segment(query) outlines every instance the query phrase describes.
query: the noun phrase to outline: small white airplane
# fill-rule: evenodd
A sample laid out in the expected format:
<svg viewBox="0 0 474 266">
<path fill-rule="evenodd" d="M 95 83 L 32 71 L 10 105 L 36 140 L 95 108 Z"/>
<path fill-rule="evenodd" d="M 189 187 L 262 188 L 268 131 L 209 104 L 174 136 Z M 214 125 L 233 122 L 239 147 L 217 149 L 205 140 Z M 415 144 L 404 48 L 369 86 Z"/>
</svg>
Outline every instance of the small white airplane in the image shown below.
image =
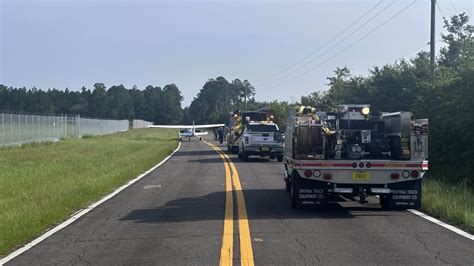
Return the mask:
<svg viewBox="0 0 474 266">
<path fill-rule="evenodd" d="M 193 125 L 150 125 L 147 127 L 154 128 L 168 128 L 179 129 L 179 137 L 180 141 L 184 138 L 188 137 L 188 140 L 191 140 L 191 137 L 196 137 L 200 139 L 198 140 L 202 140 L 202 135 L 205 135 L 209 133 L 207 132 L 200 132 L 200 129 L 211 128 L 222 127 L 226 125 L 222 124 L 215 124 L 199 125 L 195 125 L 193 120 Z"/>
</svg>

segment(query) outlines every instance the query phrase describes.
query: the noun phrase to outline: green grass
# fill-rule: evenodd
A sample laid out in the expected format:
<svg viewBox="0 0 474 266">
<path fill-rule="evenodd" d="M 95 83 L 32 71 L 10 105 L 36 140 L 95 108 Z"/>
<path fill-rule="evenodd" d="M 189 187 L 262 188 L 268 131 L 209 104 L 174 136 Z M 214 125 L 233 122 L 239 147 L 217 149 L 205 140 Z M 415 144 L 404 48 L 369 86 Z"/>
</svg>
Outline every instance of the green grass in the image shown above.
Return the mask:
<svg viewBox="0 0 474 266">
<path fill-rule="evenodd" d="M 474 190 L 468 186 L 468 182 L 465 181 L 453 184 L 442 180 L 425 178 L 423 182 L 422 211 L 447 222 L 471 233 L 474 233 Z"/>
<path fill-rule="evenodd" d="M 10 147 L 0 148 L 0 257 L 5 255 L 42 233 L 48 228 L 67 218 L 76 211 L 87 206 L 153 166 L 172 152 L 178 145 L 177 134 L 175 130 L 160 129 L 135 129 L 127 132 L 87 138 L 79 140 L 67 139 L 54 143 L 37 143 L 16 147 Z"/>
</svg>

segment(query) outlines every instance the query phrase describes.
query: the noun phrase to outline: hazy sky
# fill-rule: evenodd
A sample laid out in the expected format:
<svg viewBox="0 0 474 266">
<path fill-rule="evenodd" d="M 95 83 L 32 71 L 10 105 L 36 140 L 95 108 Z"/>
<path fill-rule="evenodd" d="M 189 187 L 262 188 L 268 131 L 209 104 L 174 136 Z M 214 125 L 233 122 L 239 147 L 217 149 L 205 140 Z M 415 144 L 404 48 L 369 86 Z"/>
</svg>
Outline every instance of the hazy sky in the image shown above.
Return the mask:
<svg viewBox="0 0 474 266">
<path fill-rule="evenodd" d="M 176 83 L 184 95 L 183 105 L 187 106 L 208 79 L 223 76 L 230 81 L 235 78 L 248 79 L 256 88 L 258 100 L 294 100 L 313 91 L 325 89 L 326 77 L 331 75 L 335 67 L 347 65 L 355 74 L 366 74 L 371 67 L 394 61 L 402 56 L 409 57 L 416 54 L 416 49 L 429 42 L 430 0 L 418 0 L 399 15 L 395 14 L 411 4 L 415 0 L 331 1 L 152 1 L 114 1 L 110 0 L 80 1 L 65 0 L 49 1 L 0 0 L 0 83 L 10 86 L 68 89 L 77 90 L 84 86 L 90 89 L 95 82 L 102 82 L 109 86 L 122 83 L 129 88 L 135 84 L 141 89 L 150 84 L 160 86 L 170 83 Z M 462 12 L 473 15 L 473 0 L 442 0 L 437 11 L 437 41 L 442 30 L 441 12 L 446 16 Z M 323 48 L 311 57 L 287 71 L 286 69 L 322 46 Z M 359 18 L 371 8 L 375 8 L 356 23 Z M 395 15 L 393 20 L 381 25 Z M 371 35 L 364 36 L 378 27 Z"/>
</svg>

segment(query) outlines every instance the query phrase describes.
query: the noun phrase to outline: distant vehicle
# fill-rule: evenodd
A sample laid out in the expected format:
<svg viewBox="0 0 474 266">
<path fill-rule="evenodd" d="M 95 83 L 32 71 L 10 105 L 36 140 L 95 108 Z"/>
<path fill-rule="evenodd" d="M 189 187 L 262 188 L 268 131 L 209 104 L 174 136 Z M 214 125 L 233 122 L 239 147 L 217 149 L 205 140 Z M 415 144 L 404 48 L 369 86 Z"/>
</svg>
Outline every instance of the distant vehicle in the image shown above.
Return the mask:
<svg viewBox="0 0 474 266">
<path fill-rule="evenodd" d="M 266 112 L 252 111 L 236 111 L 230 114 L 229 124 L 228 127 L 229 129 L 227 137 L 227 145 L 228 151 L 232 153 L 237 154 L 239 150 L 239 139 L 243 132 L 246 124 L 250 121 L 265 121 L 270 119 L 270 116 Z"/>
<path fill-rule="evenodd" d="M 191 137 L 196 137 L 200 139 L 198 140 L 202 140 L 202 136 L 208 134 L 208 132 L 201 132 L 201 129 L 222 127 L 225 125 L 223 124 L 215 124 L 199 125 L 195 125 L 193 120 L 193 125 L 150 125 L 147 127 L 154 128 L 168 128 L 179 129 L 179 138 L 181 142 L 184 138 L 188 138 L 188 140 L 191 140 Z"/>
<path fill-rule="evenodd" d="M 282 161 L 283 157 L 283 147 L 281 133 L 278 127 L 273 121 L 274 117 L 273 117 L 271 109 L 266 108 L 259 111 L 237 111 L 230 114 L 229 127 L 230 128 L 227 139 L 227 143 L 228 151 L 232 153 L 237 153 L 242 160 L 247 160 L 249 156 L 256 155 L 263 157 L 268 156 L 273 159 L 277 158 L 278 161 Z"/>
<path fill-rule="evenodd" d="M 286 189 L 290 192 L 291 204 L 293 208 L 308 206 L 324 206 L 338 195 L 344 195 L 348 197 L 359 197 L 359 203 L 365 203 L 368 195 L 378 195 L 382 207 L 386 209 L 418 209 L 421 205 L 421 191 L 422 179 L 428 168 L 428 119 L 411 120 L 412 112 L 403 112 L 370 114 L 370 105 L 347 105 L 340 106 L 337 110 L 329 112 L 318 112 L 313 108 L 304 106 L 290 112 L 286 125 L 285 144 L 285 156 L 284 160 Z"/>
</svg>

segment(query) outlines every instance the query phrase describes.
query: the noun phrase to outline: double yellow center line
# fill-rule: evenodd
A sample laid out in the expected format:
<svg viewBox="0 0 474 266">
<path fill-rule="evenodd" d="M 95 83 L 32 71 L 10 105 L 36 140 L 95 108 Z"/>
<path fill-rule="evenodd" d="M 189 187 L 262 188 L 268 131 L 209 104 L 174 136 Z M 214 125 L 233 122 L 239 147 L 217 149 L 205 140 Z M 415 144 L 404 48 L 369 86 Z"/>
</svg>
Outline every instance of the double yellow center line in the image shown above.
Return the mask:
<svg viewBox="0 0 474 266">
<path fill-rule="evenodd" d="M 204 142 L 217 152 L 223 161 L 225 166 L 226 182 L 225 186 L 226 194 L 223 240 L 221 250 L 220 265 L 232 265 L 233 259 L 233 238 L 234 234 L 233 229 L 233 190 L 236 194 L 238 215 L 238 222 L 240 246 L 240 253 L 241 265 L 254 265 L 254 260 L 251 240 L 248 219 L 244 197 L 238 173 L 230 158 L 217 147 L 211 143 L 204 141 Z"/>
</svg>

